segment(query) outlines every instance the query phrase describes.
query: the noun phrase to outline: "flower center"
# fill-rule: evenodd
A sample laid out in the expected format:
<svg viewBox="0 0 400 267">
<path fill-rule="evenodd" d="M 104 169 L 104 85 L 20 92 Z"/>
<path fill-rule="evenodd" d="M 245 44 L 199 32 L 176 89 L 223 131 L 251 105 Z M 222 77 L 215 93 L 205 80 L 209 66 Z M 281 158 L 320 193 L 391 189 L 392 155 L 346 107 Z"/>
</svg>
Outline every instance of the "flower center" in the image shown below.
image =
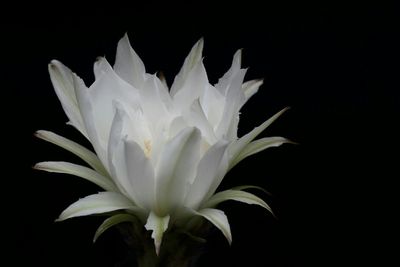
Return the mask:
<svg viewBox="0 0 400 267">
<path fill-rule="evenodd" d="M 144 149 L 145 147 L 144 152 L 146 157 L 149 158 L 150 158 L 151 154 L 152 148 L 151 140 L 147 139 L 145 140 L 144 141 Z"/>
</svg>

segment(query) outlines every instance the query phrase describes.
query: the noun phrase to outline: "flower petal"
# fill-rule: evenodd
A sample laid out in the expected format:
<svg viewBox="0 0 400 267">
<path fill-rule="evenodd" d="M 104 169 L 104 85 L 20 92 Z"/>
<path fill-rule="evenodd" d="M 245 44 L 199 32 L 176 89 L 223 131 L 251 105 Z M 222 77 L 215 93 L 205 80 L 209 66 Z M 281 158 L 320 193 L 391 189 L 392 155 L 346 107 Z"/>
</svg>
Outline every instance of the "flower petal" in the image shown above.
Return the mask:
<svg viewBox="0 0 400 267">
<path fill-rule="evenodd" d="M 176 76 L 172 85 L 170 93 L 173 96 L 182 88 L 188 76 L 191 71 L 202 59 L 202 54 L 204 43 L 204 41 L 202 37 L 192 48 L 189 54 L 186 58 L 182 67 L 180 71 Z"/>
<path fill-rule="evenodd" d="M 79 108 L 74 88 L 73 77 L 72 79 L 73 74 L 71 70 L 65 66 L 60 62 L 56 60 L 52 60 L 48 67 L 49 72 L 52 83 L 55 91 L 69 120 L 71 125 L 78 129 L 86 138 L 87 134 Z"/>
<path fill-rule="evenodd" d="M 244 94 L 242 90 L 242 84 L 247 70 L 240 69 L 232 76 L 228 85 L 226 95 L 226 100 L 221 122 L 216 130 L 216 135 L 220 138 L 225 138 L 229 140 L 235 140 L 237 137 L 237 129 L 239 121 L 239 111 L 241 107 L 244 102 L 245 98 Z"/>
<path fill-rule="evenodd" d="M 234 55 L 230 69 L 221 77 L 215 87 L 222 95 L 226 96 L 231 83 L 232 83 L 232 79 L 237 73 L 241 68 L 242 49 L 238 49 Z"/>
<path fill-rule="evenodd" d="M 256 189 L 261 191 L 265 193 L 270 196 L 272 195 L 272 194 L 263 188 L 259 186 L 249 185 L 244 185 L 240 186 L 237 186 L 230 189 L 234 190 L 238 190 L 240 191 L 248 189 Z"/>
<path fill-rule="evenodd" d="M 137 90 L 117 76 L 106 60 L 102 58 L 99 64 L 103 64 L 106 66 L 103 74 L 88 89 L 80 79 L 74 76 L 74 80 L 76 85 L 78 103 L 87 129 L 88 134 L 98 156 L 105 165 L 108 165 L 107 154 L 107 150 L 109 137 L 112 121 L 114 117 L 115 109 L 113 105 L 115 101 L 122 103 L 130 103 L 126 105 L 133 108 L 139 107 L 139 96 Z"/>
<path fill-rule="evenodd" d="M 135 88 L 139 89 L 141 88 L 145 78 L 145 67 L 142 61 L 136 53 L 132 48 L 130 44 L 129 39 L 127 33 L 118 43 L 116 58 L 114 69 L 117 74 L 124 80 Z"/>
<path fill-rule="evenodd" d="M 156 75 L 149 75 L 143 84 L 143 88 L 139 91 L 141 102 L 141 106 L 146 117 L 148 121 L 153 121 L 153 125 L 154 124 L 166 123 L 170 121 L 167 118 L 169 113 L 168 111 L 172 105 L 172 100 L 167 90 L 166 91 L 159 79 Z"/>
<path fill-rule="evenodd" d="M 119 192 L 115 185 L 110 179 L 87 167 L 67 162 L 47 161 L 49 162 L 42 162 L 38 163 L 33 167 L 36 169 L 49 172 L 60 173 L 68 174 L 80 177 L 89 181 L 108 191 Z"/>
<path fill-rule="evenodd" d="M 95 233 L 93 240 L 93 242 L 96 242 L 99 237 L 107 230 L 112 227 L 118 224 L 125 222 L 134 222 L 137 220 L 136 219 L 133 215 L 129 214 L 116 214 L 106 219 L 98 228 Z"/>
<path fill-rule="evenodd" d="M 141 210 L 136 206 L 127 198 L 120 193 L 112 192 L 101 192 L 97 194 L 90 195 L 77 201 L 64 210 L 56 221 L 60 221 L 75 217 L 81 216 L 85 216 L 95 214 L 99 214 L 119 210 L 131 210 L 136 213 Z"/>
<path fill-rule="evenodd" d="M 163 87 L 168 93 L 169 95 L 169 87 L 166 80 L 164 73 L 162 71 L 158 71 L 160 72 L 157 72 L 157 76 L 159 79 Z"/>
<path fill-rule="evenodd" d="M 109 67 L 110 67 L 108 62 L 107 61 L 105 57 L 97 57 L 97 58 L 94 64 L 93 69 L 95 77 L 95 80 L 101 79 L 99 78 L 104 75 L 109 71 Z"/>
<path fill-rule="evenodd" d="M 215 87 L 221 94 L 225 96 L 225 104 L 222 117 L 223 118 L 216 129 L 216 135 L 220 138 L 225 138 L 229 140 L 233 140 L 237 138 L 237 128 L 239 121 L 239 111 L 241 107 L 245 101 L 245 96 L 242 87 L 243 80 L 246 73 L 246 69 L 241 69 L 241 50 L 238 50 L 235 54 L 233 59 L 231 68 L 228 71 L 219 81 L 215 86 Z"/>
<path fill-rule="evenodd" d="M 273 147 L 277 147 L 285 143 L 291 143 L 291 141 L 285 138 L 281 137 L 268 137 L 260 139 L 259 139 L 248 144 L 239 154 L 236 158 L 232 160 L 230 164 L 230 169 L 242 160 L 247 157 L 262 151 L 268 148 Z"/>
<path fill-rule="evenodd" d="M 232 237 L 229 223 L 227 218 L 224 212 L 220 210 L 211 208 L 206 208 L 199 211 L 194 211 L 194 213 L 198 215 L 203 217 L 209 221 L 222 232 L 230 244 L 232 243 Z"/>
<path fill-rule="evenodd" d="M 54 144 L 61 147 L 74 154 L 83 160 L 98 172 L 104 176 L 110 176 L 99 159 L 94 153 L 81 145 L 68 139 L 49 131 L 40 130 L 35 133 L 35 136 L 39 138 Z"/>
<path fill-rule="evenodd" d="M 171 208 L 182 203 L 186 195 L 189 184 L 193 182 L 196 172 L 194 168 L 200 159 L 200 155 L 201 133 L 197 128 L 189 127 L 183 130 L 165 145 L 157 164 L 156 171 L 157 182 L 156 183 L 157 209 L 160 214 L 164 214 Z"/>
<path fill-rule="evenodd" d="M 243 82 L 242 89 L 243 90 L 245 97 L 245 101 L 246 101 L 252 97 L 258 90 L 259 88 L 263 83 L 263 79 L 256 79 L 248 81 L 244 83 Z"/>
<path fill-rule="evenodd" d="M 128 140 L 123 140 L 122 144 L 124 148 L 123 148 L 121 156 L 125 159 L 126 172 L 127 176 L 125 179 L 129 181 L 134 192 L 134 197 L 138 204 L 139 205 L 147 209 L 151 209 L 152 206 L 155 202 L 155 185 L 154 170 L 151 162 L 142 149 L 136 142 Z M 118 159 L 117 156 L 113 162 L 115 163 Z M 118 151 L 115 152 L 118 154 Z"/>
<path fill-rule="evenodd" d="M 186 124 L 189 126 L 193 127 L 197 127 L 201 132 L 204 139 L 210 144 L 214 144 L 217 140 L 212 126 L 209 122 L 204 112 L 199 99 L 196 99 L 188 109 L 187 111 L 183 112 L 183 115 L 185 119 Z"/>
<path fill-rule="evenodd" d="M 167 230 L 170 218 L 170 216 L 169 215 L 162 217 L 157 216 L 155 213 L 151 212 L 145 225 L 145 229 L 153 231 L 151 237 L 154 239 L 155 245 L 156 254 L 159 255 L 160 247 L 162 242 L 162 238 L 165 231 Z"/>
<path fill-rule="evenodd" d="M 96 130 L 99 136 L 100 141 L 106 149 L 112 121 L 114 116 L 113 100 L 123 103 L 129 103 L 129 106 L 139 106 L 139 95 L 137 90 L 136 90 L 130 85 L 118 77 L 104 58 L 102 64 L 106 64 L 108 68 L 100 78 L 93 84 L 89 87 L 89 98 L 90 98 L 93 110 L 93 117 L 95 124 Z"/>
<path fill-rule="evenodd" d="M 105 144 L 101 143 L 100 139 L 94 119 L 93 105 L 89 95 L 89 90 L 84 83 L 82 79 L 75 75 L 73 75 L 74 86 L 77 99 L 78 103 L 89 139 L 97 155 L 103 164 L 108 170 Z"/>
<path fill-rule="evenodd" d="M 220 93 L 214 86 L 209 85 L 204 91 L 203 95 L 201 95 L 200 100 L 201 107 L 205 114 L 209 122 L 212 126 L 214 131 L 215 130 L 216 130 L 222 119 L 224 108 L 226 104 L 226 100 L 225 96 Z"/>
<path fill-rule="evenodd" d="M 242 202 L 247 204 L 251 204 L 258 205 L 266 209 L 274 215 L 271 208 L 270 208 L 268 204 L 263 201 L 263 200 L 251 193 L 243 191 L 235 190 L 226 190 L 217 193 L 210 198 L 202 207 L 203 208 L 213 208 L 222 202 L 229 200 L 232 200 Z"/>
<path fill-rule="evenodd" d="M 173 102 L 176 107 L 181 110 L 186 110 L 193 102 L 193 101 L 201 96 L 209 85 L 209 83 L 206 71 L 202 61 L 199 61 L 190 71 L 187 76 L 182 85 L 181 89 L 173 95 Z"/>
<path fill-rule="evenodd" d="M 258 135 L 270 125 L 287 110 L 290 108 L 286 107 L 274 115 L 259 126 L 255 128 L 250 132 L 239 139 L 231 143 L 230 148 L 229 146 L 230 164 L 231 164 L 244 148 Z"/>
<path fill-rule="evenodd" d="M 211 146 L 200 161 L 197 170 L 197 174 L 193 184 L 190 185 L 189 192 L 185 200 L 185 204 L 187 207 L 196 209 L 201 203 L 201 202 L 212 194 L 218 186 L 226 172 L 227 167 L 226 150 L 228 143 L 225 141 L 221 140 L 212 146 Z"/>
<path fill-rule="evenodd" d="M 108 157 L 111 174 L 120 190 L 136 203 L 142 207 L 150 208 L 152 203 L 154 203 L 154 171 L 150 161 L 145 155 L 143 150 L 135 141 L 131 140 L 131 135 L 141 128 L 140 124 L 134 123 L 135 124 L 129 123 L 132 121 L 122 106 L 115 102 L 115 114 L 111 128 L 110 138 L 108 144 Z M 127 158 L 128 151 L 127 143 L 131 143 L 129 153 L 131 157 Z M 134 125 L 136 129 L 132 129 L 131 125 Z"/>
</svg>

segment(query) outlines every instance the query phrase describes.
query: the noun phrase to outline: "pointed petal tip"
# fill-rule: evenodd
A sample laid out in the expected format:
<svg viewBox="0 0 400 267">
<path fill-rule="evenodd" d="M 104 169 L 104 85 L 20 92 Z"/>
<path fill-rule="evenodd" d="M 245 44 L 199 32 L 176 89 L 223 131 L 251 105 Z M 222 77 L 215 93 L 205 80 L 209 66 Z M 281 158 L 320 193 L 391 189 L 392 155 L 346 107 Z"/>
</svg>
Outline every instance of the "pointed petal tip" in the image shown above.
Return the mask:
<svg viewBox="0 0 400 267">
<path fill-rule="evenodd" d="M 46 134 L 50 133 L 49 131 L 45 130 L 38 130 L 34 132 L 33 135 L 38 138 L 43 139 L 44 139 Z"/>
<path fill-rule="evenodd" d="M 124 43 L 125 43 L 129 46 L 128 47 L 132 48 L 129 38 L 128 34 L 126 31 L 120 40 L 119 39 L 118 46 L 119 46 L 123 44 Z"/>
<path fill-rule="evenodd" d="M 241 66 L 242 62 L 243 52 L 243 48 L 241 48 L 237 50 L 234 55 L 233 60 L 234 62 L 237 61 L 239 62 L 239 67 Z M 247 68 L 246 69 L 247 71 Z"/>
<path fill-rule="evenodd" d="M 39 163 L 36 163 L 36 164 L 32 166 L 32 169 L 36 170 L 40 170 L 40 168 Z"/>
<path fill-rule="evenodd" d="M 271 212 L 270 210 L 271 215 L 273 216 L 275 220 L 279 220 L 279 219 L 272 210 Z"/>
<path fill-rule="evenodd" d="M 286 139 L 285 142 L 286 143 L 294 145 L 300 145 L 300 143 L 293 141 L 289 139 Z"/>
<path fill-rule="evenodd" d="M 151 212 L 144 227 L 145 227 L 146 230 L 152 231 L 151 237 L 154 239 L 154 243 L 157 256 L 159 255 L 164 232 L 167 230 L 169 223 L 170 219 L 170 215 L 164 216 L 165 217 L 160 217 L 153 212 Z"/>
<path fill-rule="evenodd" d="M 51 60 L 49 64 L 48 63 L 49 68 L 56 68 L 57 66 L 58 65 L 63 64 L 61 62 L 55 59 L 54 59 L 52 60 Z"/>
<path fill-rule="evenodd" d="M 63 63 L 57 60 L 53 59 L 53 61 L 52 59 L 48 65 L 48 70 L 50 73 L 51 74 L 57 71 L 61 71 L 63 69 L 68 69 Z"/>
<path fill-rule="evenodd" d="M 202 35 L 202 38 L 201 36 L 197 42 L 198 45 L 202 47 L 204 46 L 204 38 Z"/>
<path fill-rule="evenodd" d="M 46 166 L 47 162 L 39 162 L 37 163 L 31 167 L 35 170 L 41 170 L 46 171 Z"/>
<path fill-rule="evenodd" d="M 125 40 L 129 42 L 129 37 L 128 32 L 125 32 L 122 38 L 121 39 L 121 40 Z"/>
<path fill-rule="evenodd" d="M 279 117 L 284 113 L 292 108 L 289 106 L 288 106 L 284 108 L 279 111 L 275 114 L 268 120 L 267 121 L 271 120 L 272 119 L 271 123 Z"/>
</svg>

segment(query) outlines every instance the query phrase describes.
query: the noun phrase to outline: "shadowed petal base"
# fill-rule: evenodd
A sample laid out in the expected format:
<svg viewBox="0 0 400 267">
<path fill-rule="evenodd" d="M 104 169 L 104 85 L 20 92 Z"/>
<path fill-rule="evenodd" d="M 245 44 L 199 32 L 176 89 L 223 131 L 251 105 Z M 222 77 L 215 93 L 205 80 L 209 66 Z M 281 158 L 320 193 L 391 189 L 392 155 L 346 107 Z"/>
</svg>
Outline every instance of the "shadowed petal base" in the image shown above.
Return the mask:
<svg viewBox="0 0 400 267">
<path fill-rule="evenodd" d="M 175 229 L 168 230 L 164 236 L 160 251 L 160 255 L 157 257 L 154 247 L 154 241 L 151 237 L 150 232 L 145 230 L 140 224 L 134 223 L 124 223 L 119 225 L 118 229 L 122 235 L 127 246 L 127 255 L 125 260 L 116 265 L 119 267 L 190 267 L 196 267 L 203 250 L 206 240 L 202 238 L 208 234 L 212 224 L 202 219 L 196 222 L 196 228 L 191 228 L 190 233 L 181 230 Z"/>
</svg>

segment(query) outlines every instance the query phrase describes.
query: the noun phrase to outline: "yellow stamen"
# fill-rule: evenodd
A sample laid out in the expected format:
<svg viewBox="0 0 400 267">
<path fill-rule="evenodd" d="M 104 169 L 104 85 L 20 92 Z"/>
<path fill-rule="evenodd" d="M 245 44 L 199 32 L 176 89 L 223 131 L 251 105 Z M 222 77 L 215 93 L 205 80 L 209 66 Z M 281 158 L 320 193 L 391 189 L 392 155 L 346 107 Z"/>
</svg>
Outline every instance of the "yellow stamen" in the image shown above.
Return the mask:
<svg viewBox="0 0 400 267">
<path fill-rule="evenodd" d="M 145 146 L 144 152 L 146 157 L 149 158 L 150 158 L 151 154 L 152 148 L 151 140 L 148 140 L 148 139 L 144 141 L 144 148 Z"/>
</svg>

